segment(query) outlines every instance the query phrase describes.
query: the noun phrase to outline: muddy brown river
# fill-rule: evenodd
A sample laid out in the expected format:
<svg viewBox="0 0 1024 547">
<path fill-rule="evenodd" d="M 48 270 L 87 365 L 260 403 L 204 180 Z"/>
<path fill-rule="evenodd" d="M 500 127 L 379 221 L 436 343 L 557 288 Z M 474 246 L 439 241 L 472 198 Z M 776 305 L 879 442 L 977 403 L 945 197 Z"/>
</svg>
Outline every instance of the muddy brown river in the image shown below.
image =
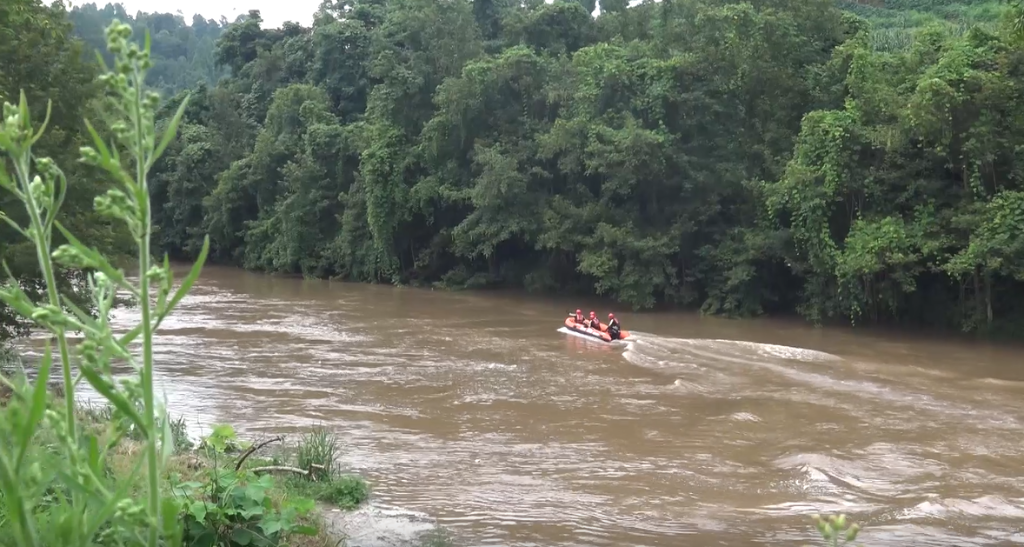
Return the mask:
<svg viewBox="0 0 1024 547">
<path fill-rule="evenodd" d="M 184 414 L 196 430 L 227 421 L 246 434 L 295 433 L 321 423 L 342 438 L 343 464 L 369 477 L 377 504 L 432 515 L 467 545 L 563 546 L 802 545 L 815 538 L 809 514 L 844 511 L 866 526 L 860 541 L 866 546 L 1008 545 L 1024 541 L 1024 350 L 945 339 L 812 328 L 798 322 L 713 320 L 690 314 L 616 312 L 637 340 L 616 346 L 577 338 L 558 331 L 567 310 L 582 307 L 607 315 L 607 305 L 510 293 L 459 293 L 272 277 L 207 266 L 200 282 L 162 329 L 158 341 L 158 382 L 175 414 Z M 135 320 L 132 312 L 120 312 L 118 321 Z"/>
</svg>

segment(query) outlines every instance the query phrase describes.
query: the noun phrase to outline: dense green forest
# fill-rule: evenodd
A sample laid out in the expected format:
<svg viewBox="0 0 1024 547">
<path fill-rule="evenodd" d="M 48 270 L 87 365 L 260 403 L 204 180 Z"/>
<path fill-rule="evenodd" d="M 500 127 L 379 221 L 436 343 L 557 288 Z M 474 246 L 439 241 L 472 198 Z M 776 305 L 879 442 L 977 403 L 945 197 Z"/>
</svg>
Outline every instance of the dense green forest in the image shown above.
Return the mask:
<svg viewBox="0 0 1024 547">
<path fill-rule="evenodd" d="M 213 85 L 230 72 L 216 62 L 216 43 L 229 21 L 206 19 L 197 14 L 192 17 L 191 24 L 186 23 L 182 16 L 168 13 L 140 13 L 135 16 L 129 15 L 121 4 L 107 4 L 101 10 L 94 2 L 74 7 L 69 14 L 75 35 L 83 41 L 90 59 L 94 58 L 97 52 L 101 53 L 107 66 L 113 66 L 113 57 L 106 49 L 105 29 L 115 19 L 130 25 L 137 40 L 148 32 L 151 37 L 151 54 L 155 64 L 148 76 L 147 84 L 164 95 L 170 96 L 182 90 L 191 88 L 202 82 Z"/>
<path fill-rule="evenodd" d="M 157 62 L 154 81 L 167 94 L 167 117 L 191 93 L 179 136 L 155 168 L 152 183 L 159 247 L 175 258 L 192 259 L 209 233 L 212 260 L 251 269 L 363 281 L 467 287 L 503 286 L 603 294 L 637 310 L 666 303 L 729 316 L 798 313 L 813 322 L 902 323 L 985 332 L 1012 332 L 1024 319 L 1024 55 L 1014 4 L 928 0 L 853 3 L 830 0 L 669 0 L 636 2 L 597 0 L 324 0 L 310 29 L 294 23 L 266 29 L 256 11 L 232 24 L 160 14 L 128 17 L 120 7 L 46 8 L 31 0 L 15 0 L 34 17 L 73 22 L 88 45 L 100 40 L 96 32 L 114 16 L 152 33 Z M 43 87 L 30 66 L 10 75 L 8 57 L 0 50 L 0 94 L 13 97 L 19 87 L 32 86 L 36 105 L 53 96 L 70 138 L 90 99 L 88 88 L 49 79 Z M 86 47 L 62 34 L 45 58 L 30 51 L 36 38 L 0 17 L 14 41 L 0 44 L 46 70 L 89 71 L 76 54 Z M 89 215 L 84 201 L 68 215 Z"/>
</svg>

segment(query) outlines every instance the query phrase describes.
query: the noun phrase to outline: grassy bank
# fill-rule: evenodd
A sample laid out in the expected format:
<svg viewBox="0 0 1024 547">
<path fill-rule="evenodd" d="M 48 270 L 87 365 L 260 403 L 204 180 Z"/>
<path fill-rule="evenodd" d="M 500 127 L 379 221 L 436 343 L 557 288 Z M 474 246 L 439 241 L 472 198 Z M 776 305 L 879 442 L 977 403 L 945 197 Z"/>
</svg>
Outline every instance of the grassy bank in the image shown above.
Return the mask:
<svg viewBox="0 0 1024 547">
<path fill-rule="evenodd" d="M 325 428 L 317 427 L 294 437 L 279 436 L 242 440 L 230 425 L 217 425 L 196 441 L 189 437 L 184 418 L 168 422 L 173 445 L 160 477 L 160 489 L 170 492 L 179 505 L 175 517 L 183 532 L 178 545 L 190 547 L 237 546 L 345 547 L 347 538 L 326 526 L 325 511 L 356 511 L 366 504 L 370 495 L 369 483 L 359 475 L 344 472 L 338 465 L 339 439 Z M 85 438 L 90 438 L 106 450 L 105 487 L 122 492 L 130 499 L 145 496 L 147 483 L 137 471 L 145 459 L 145 439 L 113 407 L 78 404 L 75 416 Z M 70 491 L 69 485 L 61 480 L 61 471 L 71 465 L 60 453 L 61 432 L 44 423 L 32 439 L 27 452 L 42 477 L 49 477 L 43 502 L 36 507 L 31 518 L 40 525 L 39 546 L 64 546 L 59 534 L 46 535 L 46 524 L 68 518 L 61 494 Z M 27 402 L 22 398 L 29 381 L 18 372 L 20 358 L 6 349 L 0 362 L 0 415 Z M 0 547 L 17 546 L 6 496 L 0 493 Z M 440 528 L 423 536 L 418 544 L 423 547 L 445 547 L 453 544 L 452 536 Z M 57 385 L 46 391 L 46 406 L 55 413 L 60 411 L 61 387 Z M 115 536 L 99 534 L 90 545 L 122 545 Z M 0 421 L 0 436 L 7 438 L 7 430 Z"/>
<path fill-rule="evenodd" d="M 337 438 L 322 428 L 300 436 L 293 444 L 283 436 L 249 442 L 239 439 L 231 426 L 218 425 L 196 445 L 187 435 L 184 422 L 176 419 L 168 424 L 174 442 L 159 480 L 163 490 L 171 493 L 179 509 L 171 516 L 181 527 L 180 545 L 336 546 L 345 538 L 329 537 L 323 525 L 322 508 L 356 509 L 369 498 L 369 488 L 362 476 L 343 474 L 336 464 Z M 99 488 L 115 490 L 135 499 L 144 497 L 148 484 L 137 471 L 145 461 L 144 438 L 110 407 L 77 406 L 76 418 L 83 434 L 105 450 L 107 456 Z M 72 467 L 61 455 L 61 431 L 43 424 L 26 448 L 46 493 L 29 516 L 36 524 L 38 545 L 63 546 L 62 526 L 47 526 L 70 518 L 66 505 L 73 486 L 62 480 L 63 471 Z M 10 496 L 0 495 L 0 546 L 17 545 L 14 519 L 17 509 L 10 506 Z M 25 379 L 7 374 L 2 378 L 6 395 L 0 400 L 5 412 L 25 402 L 19 399 Z M 90 544 L 117 545 L 142 530 L 110 528 L 99 532 Z M 47 392 L 47 398 L 51 403 L 54 393 Z"/>
</svg>

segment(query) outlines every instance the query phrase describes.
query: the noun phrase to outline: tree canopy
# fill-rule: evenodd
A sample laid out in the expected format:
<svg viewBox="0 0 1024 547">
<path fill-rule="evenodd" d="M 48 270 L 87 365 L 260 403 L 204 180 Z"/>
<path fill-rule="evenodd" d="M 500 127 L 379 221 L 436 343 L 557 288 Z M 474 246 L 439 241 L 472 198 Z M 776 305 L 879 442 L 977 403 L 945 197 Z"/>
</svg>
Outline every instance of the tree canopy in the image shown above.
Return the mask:
<svg viewBox="0 0 1024 547">
<path fill-rule="evenodd" d="M 167 97 L 201 83 L 214 84 L 229 72 L 225 67 L 218 65 L 215 55 L 215 43 L 229 23 L 224 17 L 219 20 L 205 19 L 197 14 L 192 17 L 190 25 L 180 14 L 160 13 L 139 13 L 134 16 L 129 15 L 121 4 L 107 4 L 101 9 L 94 2 L 73 7 L 69 14 L 76 35 L 83 43 L 90 60 L 100 53 L 108 67 L 113 65 L 113 57 L 106 49 L 105 29 L 115 19 L 127 24 L 133 28 L 133 36 L 137 40 L 149 33 L 151 41 L 151 55 L 155 64 L 147 79 L 147 84 Z"/>
<path fill-rule="evenodd" d="M 141 14 L 132 21 L 157 35 L 167 67 L 158 85 L 171 95 L 164 111 L 172 113 L 188 91 L 192 96 L 177 138 L 155 168 L 152 183 L 158 244 L 175 258 L 194 258 L 208 232 L 213 260 L 257 270 L 374 282 L 434 284 L 450 288 L 500 286 L 603 294 L 637 310 L 668 303 L 731 316 L 797 312 L 813 322 L 904 322 L 970 330 L 1009 329 L 1024 317 L 1024 162 L 1024 56 L 1013 5 L 927 0 L 882 5 L 824 0 L 647 0 L 635 5 L 617 0 L 323 0 L 310 28 L 293 23 L 266 29 L 257 10 L 229 24 L 160 14 Z M 86 6 L 71 15 L 84 39 L 123 8 Z"/>
</svg>

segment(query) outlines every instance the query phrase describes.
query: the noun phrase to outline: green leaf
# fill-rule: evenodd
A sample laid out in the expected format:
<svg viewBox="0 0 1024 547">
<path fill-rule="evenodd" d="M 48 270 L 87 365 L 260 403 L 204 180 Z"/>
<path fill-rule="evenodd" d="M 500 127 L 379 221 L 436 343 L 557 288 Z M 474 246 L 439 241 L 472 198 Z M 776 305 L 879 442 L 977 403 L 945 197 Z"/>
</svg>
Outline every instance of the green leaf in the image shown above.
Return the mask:
<svg viewBox="0 0 1024 547">
<path fill-rule="evenodd" d="M 213 427 L 212 436 L 222 439 L 234 439 L 236 435 L 235 431 L 232 425 L 228 424 L 218 424 Z"/>
<path fill-rule="evenodd" d="M 22 195 L 16 184 L 11 180 L 10 176 L 6 169 L 0 169 L 0 188 L 7 190 L 14 194 L 20 200 L 22 199 Z"/>
<path fill-rule="evenodd" d="M 98 438 L 94 435 L 88 437 L 88 451 L 87 453 L 88 463 L 94 472 L 102 470 L 102 463 L 101 454 L 99 449 Z"/>
<path fill-rule="evenodd" d="M 162 421 L 162 442 L 161 449 L 162 461 L 166 464 L 173 452 L 175 446 L 173 433 L 171 427 L 171 421 L 166 415 Z"/>
<path fill-rule="evenodd" d="M 252 542 L 253 536 L 252 532 L 250 530 L 243 528 L 237 528 L 231 532 L 231 539 L 236 543 L 243 546 L 248 545 Z"/>
<path fill-rule="evenodd" d="M 93 538 L 100 530 L 103 526 L 108 524 L 109 521 L 117 511 L 117 507 L 121 501 L 126 499 L 130 500 L 129 493 L 135 483 L 133 480 L 122 480 L 116 491 L 108 498 L 107 503 L 101 510 L 90 515 L 92 522 L 87 526 L 84 537 L 89 538 Z M 132 478 L 137 477 L 145 461 L 143 458 L 138 458 L 128 478 Z"/>
<path fill-rule="evenodd" d="M 62 303 L 71 310 L 74 315 L 79 319 L 80 326 L 87 329 L 95 330 L 95 321 L 90 314 L 81 309 L 78 305 L 74 303 L 72 298 L 67 294 L 62 292 L 63 299 Z"/>
<path fill-rule="evenodd" d="M 0 212 L 0 220 L 2 220 L 20 234 L 27 239 L 29 238 L 29 234 L 25 231 L 15 222 L 11 218 L 1 211 Z"/>
<path fill-rule="evenodd" d="M 100 50 L 97 48 L 94 52 L 98 65 L 102 70 L 103 73 L 109 72 L 109 68 L 106 64 L 105 60 Z"/>
<path fill-rule="evenodd" d="M 21 88 L 19 98 L 19 108 L 20 120 L 23 127 L 31 127 L 31 112 L 28 105 L 24 88 Z"/>
<path fill-rule="evenodd" d="M 191 288 L 199 276 L 208 254 L 209 250 L 209 236 L 204 236 L 204 244 L 201 252 L 186 278 L 182 281 L 182 285 L 177 290 L 158 320 L 156 324 L 157 328 L 162 321 L 176 306 L 184 297 Z"/>
<path fill-rule="evenodd" d="M 176 134 L 180 122 L 183 117 L 185 110 L 190 98 L 191 94 L 187 94 L 182 101 L 173 117 L 170 121 L 165 131 L 159 144 L 156 148 L 151 156 L 147 166 L 147 169 L 153 166 L 155 162 L 159 159 Z"/>
<path fill-rule="evenodd" d="M 257 504 L 261 504 L 265 498 L 266 488 L 257 483 L 250 483 L 246 488 L 245 494 L 249 500 L 249 501 Z"/>
<path fill-rule="evenodd" d="M 262 515 L 264 514 L 264 508 L 259 506 L 252 507 L 240 510 L 239 513 L 244 519 L 249 519 L 255 516 Z"/>
<path fill-rule="evenodd" d="M 195 492 L 203 487 L 203 483 L 192 481 L 177 484 L 172 487 L 172 494 L 177 497 L 189 498 L 193 496 Z"/>
<path fill-rule="evenodd" d="M 261 475 L 255 484 L 258 484 L 262 489 L 267 490 L 274 488 L 274 476 L 267 474 L 265 475 Z"/>
<path fill-rule="evenodd" d="M 79 370 L 92 387 L 129 418 L 133 424 L 143 431 L 147 431 L 145 422 L 138 413 L 134 406 L 121 394 L 116 391 L 110 383 L 109 383 L 94 370 L 88 367 L 83 367 Z"/>
<path fill-rule="evenodd" d="M 291 529 L 291 532 L 295 534 L 310 536 L 315 536 L 319 533 L 319 529 L 315 527 L 307 525 L 297 525 Z"/>
<path fill-rule="evenodd" d="M 93 140 L 93 144 L 103 161 L 104 167 L 110 162 L 111 158 L 110 150 L 96 130 L 86 118 L 84 121 L 86 128 Z"/>
<path fill-rule="evenodd" d="M 119 342 L 123 347 L 127 347 L 133 341 L 141 334 L 142 334 L 144 325 L 140 323 L 122 336 L 119 340 Z"/>
<path fill-rule="evenodd" d="M 94 266 L 110 278 L 117 286 L 130 292 L 134 297 L 139 298 L 140 296 L 138 289 L 134 286 L 128 283 L 122 272 L 118 269 L 113 267 L 105 257 L 95 249 L 85 245 L 79 240 L 58 221 L 54 224 L 62 234 L 68 241 L 69 244 L 83 254 L 89 260 L 93 262 Z"/>
<path fill-rule="evenodd" d="M 24 424 L 20 447 L 15 462 L 14 469 L 20 470 L 23 459 L 33 438 L 38 425 L 46 409 L 48 383 L 53 362 L 50 344 L 46 344 L 44 354 L 39 366 L 35 386 L 33 391 L 29 413 Z"/>
<path fill-rule="evenodd" d="M 208 528 L 205 532 L 200 535 L 191 543 L 190 547 L 213 547 L 217 539 L 216 531 Z"/>
<path fill-rule="evenodd" d="M 169 262 L 169 255 L 165 253 L 162 267 L 164 274 L 161 284 L 158 290 L 158 296 L 156 308 L 158 314 L 162 317 L 166 308 L 167 297 L 170 292 L 173 280 L 172 271 Z"/>
<path fill-rule="evenodd" d="M 282 526 L 280 521 L 276 519 L 266 519 L 259 524 L 259 525 L 264 534 L 268 536 L 272 536 L 281 530 Z"/>
<path fill-rule="evenodd" d="M 163 531 L 167 545 L 181 545 L 181 536 L 184 530 L 179 525 L 178 519 L 181 511 L 181 506 L 174 497 L 164 497 L 162 501 L 162 509 L 161 514 L 163 521 Z"/>
<path fill-rule="evenodd" d="M 315 509 L 316 503 L 313 499 L 307 498 L 293 498 L 289 505 L 297 511 L 300 515 L 309 513 Z"/>
<path fill-rule="evenodd" d="M 26 318 L 30 318 L 36 308 L 31 302 L 28 297 L 19 286 L 12 284 L 4 288 L 0 288 L 0 301 L 11 307 L 15 311 Z M 7 275 L 12 276 L 9 270 Z M 6 263 L 4 265 L 6 269 Z"/>
<path fill-rule="evenodd" d="M 52 110 L 52 100 L 48 99 L 45 117 L 43 122 L 40 126 L 38 131 L 30 138 L 28 145 L 30 147 L 36 143 L 43 135 L 50 121 Z"/>
<path fill-rule="evenodd" d="M 53 206 L 48 209 L 46 222 L 44 224 L 44 228 L 49 232 L 52 228 L 57 215 L 63 204 L 66 197 L 67 187 L 67 181 L 62 171 L 59 170 L 57 180 L 58 184 L 57 191 L 54 201 Z"/>
<path fill-rule="evenodd" d="M 193 501 L 189 506 L 188 512 L 197 520 L 200 521 L 205 521 L 207 514 L 207 505 L 205 501 Z"/>
<path fill-rule="evenodd" d="M 13 528 L 18 544 L 25 547 L 38 547 L 38 540 L 25 501 L 22 497 L 21 485 L 16 482 L 15 475 L 6 456 L 0 450 L 0 491 L 4 496 L 4 507 L 6 512 L 16 524 Z"/>
</svg>

